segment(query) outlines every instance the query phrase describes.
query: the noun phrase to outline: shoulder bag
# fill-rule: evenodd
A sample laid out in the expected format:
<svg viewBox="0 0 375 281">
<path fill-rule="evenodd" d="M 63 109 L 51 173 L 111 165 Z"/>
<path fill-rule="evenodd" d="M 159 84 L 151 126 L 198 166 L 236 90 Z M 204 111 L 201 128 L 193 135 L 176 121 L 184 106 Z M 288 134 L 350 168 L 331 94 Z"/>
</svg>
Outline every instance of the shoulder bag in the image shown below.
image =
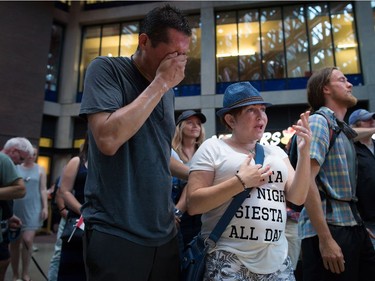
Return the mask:
<svg viewBox="0 0 375 281">
<path fill-rule="evenodd" d="M 205 240 L 200 233 L 196 236 L 193 239 L 185 248 L 183 252 L 182 263 L 182 281 L 199 281 L 203 280 L 205 269 L 205 258 L 209 248 L 213 248 L 236 212 L 244 200 L 249 194 L 251 189 L 249 188 L 235 196 L 225 212 L 211 233 Z M 263 164 L 264 158 L 264 151 L 262 146 L 257 143 L 256 146 L 256 155 L 255 160 L 256 164 Z"/>
<path fill-rule="evenodd" d="M 82 241 L 82 239 L 84 231 L 78 227 L 76 227 L 78 221 L 80 217 L 75 214 L 71 215 L 73 216 L 68 216 L 62 233 L 60 237 L 63 242 L 71 242 Z"/>
</svg>

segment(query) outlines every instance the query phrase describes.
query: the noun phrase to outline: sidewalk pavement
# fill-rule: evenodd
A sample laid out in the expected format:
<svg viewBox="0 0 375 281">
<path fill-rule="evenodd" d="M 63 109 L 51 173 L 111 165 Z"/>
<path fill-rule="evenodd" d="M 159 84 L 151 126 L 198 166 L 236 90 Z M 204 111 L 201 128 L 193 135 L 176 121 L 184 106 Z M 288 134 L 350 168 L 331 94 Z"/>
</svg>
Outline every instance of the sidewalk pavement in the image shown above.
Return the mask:
<svg viewBox="0 0 375 281">
<path fill-rule="evenodd" d="M 46 276 L 48 275 L 48 271 L 50 260 L 53 254 L 54 247 L 56 239 L 56 233 L 52 233 L 50 234 L 39 234 L 35 237 L 34 244 L 38 249 L 37 251 L 33 252 L 33 258 L 30 262 L 30 276 L 33 281 L 47 281 L 40 272 L 35 263 L 33 259 L 37 262 Z M 12 272 L 11 265 L 9 265 L 5 279 L 5 281 L 12 281 L 12 276 L 13 278 Z M 20 271 L 22 267 L 22 263 L 20 261 Z"/>
</svg>

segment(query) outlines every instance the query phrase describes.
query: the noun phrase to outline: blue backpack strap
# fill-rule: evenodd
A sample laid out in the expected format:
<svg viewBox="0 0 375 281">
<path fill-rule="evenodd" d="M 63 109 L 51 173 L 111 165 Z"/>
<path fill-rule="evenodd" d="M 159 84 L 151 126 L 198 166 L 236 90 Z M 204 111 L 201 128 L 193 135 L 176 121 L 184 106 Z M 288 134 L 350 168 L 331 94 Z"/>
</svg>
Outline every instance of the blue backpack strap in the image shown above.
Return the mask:
<svg viewBox="0 0 375 281">
<path fill-rule="evenodd" d="M 211 233 L 209 237 L 209 239 L 215 243 L 216 243 L 229 223 L 236 212 L 245 199 L 249 194 L 252 188 L 248 188 L 235 196 L 234 197 L 231 203 Z M 255 163 L 258 164 L 262 164 L 263 166 L 264 156 L 264 150 L 263 146 L 258 143 L 256 143 L 256 148 Z"/>
<path fill-rule="evenodd" d="M 290 162 L 294 169 L 296 169 L 296 167 L 298 159 L 298 155 L 297 140 L 297 135 L 295 134 L 291 137 L 289 151 L 288 150 L 288 155 Z"/>
</svg>

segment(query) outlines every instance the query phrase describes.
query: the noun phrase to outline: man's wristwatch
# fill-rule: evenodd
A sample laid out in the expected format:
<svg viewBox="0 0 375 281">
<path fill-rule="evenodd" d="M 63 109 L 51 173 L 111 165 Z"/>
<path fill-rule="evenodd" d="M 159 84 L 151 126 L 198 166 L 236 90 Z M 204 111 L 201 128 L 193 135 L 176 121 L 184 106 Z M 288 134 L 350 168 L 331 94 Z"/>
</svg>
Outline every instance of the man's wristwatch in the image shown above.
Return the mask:
<svg viewBox="0 0 375 281">
<path fill-rule="evenodd" d="M 183 213 L 182 211 L 177 208 L 175 208 L 174 212 L 176 217 L 180 219 L 182 217 Z"/>
</svg>

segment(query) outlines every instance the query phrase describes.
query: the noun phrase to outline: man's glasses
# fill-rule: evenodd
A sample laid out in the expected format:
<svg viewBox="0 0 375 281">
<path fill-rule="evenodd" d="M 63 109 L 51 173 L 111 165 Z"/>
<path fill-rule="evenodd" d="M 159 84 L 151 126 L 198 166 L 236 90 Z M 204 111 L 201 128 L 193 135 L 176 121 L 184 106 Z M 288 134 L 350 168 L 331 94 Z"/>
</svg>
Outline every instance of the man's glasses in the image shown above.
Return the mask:
<svg viewBox="0 0 375 281">
<path fill-rule="evenodd" d="M 16 151 L 17 151 L 19 156 L 19 160 L 21 163 L 25 161 L 27 157 L 26 155 L 25 157 L 26 152 L 22 151 L 17 149 Z"/>
</svg>

